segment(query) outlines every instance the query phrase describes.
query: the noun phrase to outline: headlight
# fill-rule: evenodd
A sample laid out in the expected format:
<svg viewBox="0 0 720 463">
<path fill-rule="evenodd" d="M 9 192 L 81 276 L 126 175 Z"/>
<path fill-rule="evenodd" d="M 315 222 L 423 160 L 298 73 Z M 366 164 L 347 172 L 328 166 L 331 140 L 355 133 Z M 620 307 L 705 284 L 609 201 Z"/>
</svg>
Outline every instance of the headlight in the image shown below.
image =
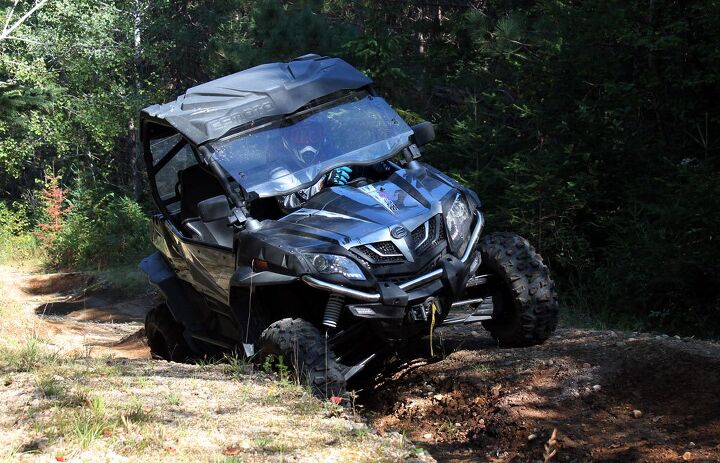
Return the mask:
<svg viewBox="0 0 720 463">
<path fill-rule="evenodd" d="M 452 247 L 458 254 L 463 252 L 463 249 L 469 237 L 469 233 L 472 220 L 472 216 L 468 208 L 467 203 L 459 192 L 455 197 L 449 209 L 446 210 L 445 221 L 447 229 L 447 233 Z"/>
<path fill-rule="evenodd" d="M 311 254 L 306 256 L 318 273 L 323 274 L 339 274 L 351 280 L 366 280 L 365 275 L 357 264 L 349 258 L 343 256 L 330 254 Z"/>
</svg>

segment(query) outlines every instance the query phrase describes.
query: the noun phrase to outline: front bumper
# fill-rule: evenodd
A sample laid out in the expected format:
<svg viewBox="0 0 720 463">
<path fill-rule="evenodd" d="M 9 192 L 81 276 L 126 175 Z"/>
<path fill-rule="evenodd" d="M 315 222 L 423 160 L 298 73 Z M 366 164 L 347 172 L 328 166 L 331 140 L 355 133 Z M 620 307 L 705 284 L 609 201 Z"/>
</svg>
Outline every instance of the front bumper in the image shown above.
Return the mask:
<svg viewBox="0 0 720 463">
<path fill-rule="evenodd" d="M 439 288 L 449 286 L 453 294 L 460 292 L 468 276 L 469 269 L 473 264 L 472 258 L 484 225 L 484 215 L 479 211 L 475 211 L 476 218 L 473 229 L 464 253 L 459 259 L 452 256 L 447 256 L 442 259 L 439 267 L 425 274 L 421 275 L 399 285 L 388 282 L 378 282 L 378 292 L 367 292 L 324 281 L 309 275 L 302 276 L 302 280 L 311 287 L 343 295 L 355 300 L 372 303 L 381 303 L 386 306 L 405 307 L 414 300 L 429 297 L 428 291 L 412 291 L 442 279 L 444 284 L 434 284 Z M 437 292 L 435 288 L 431 288 L 433 293 Z"/>
</svg>

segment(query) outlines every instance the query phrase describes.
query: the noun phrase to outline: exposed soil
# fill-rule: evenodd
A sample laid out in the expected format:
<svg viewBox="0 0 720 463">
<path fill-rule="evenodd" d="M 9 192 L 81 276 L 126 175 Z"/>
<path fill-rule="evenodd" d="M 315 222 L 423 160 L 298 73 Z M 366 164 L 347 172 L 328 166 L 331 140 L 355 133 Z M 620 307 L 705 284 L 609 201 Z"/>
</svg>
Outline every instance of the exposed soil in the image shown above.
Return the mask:
<svg viewBox="0 0 720 463">
<path fill-rule="evenodd" d="M 720 462 L 720 343 L 645 334 L 561 328 L 545 345 L 521 349 L 500 349 L 479 324 L 441 328 L 436 334 L 436 357 L 430 358 L 427 339 L 406 349 L 363 383 L 360 401 L 372 425 L 381 432 L 401 432 L 441 462 L 528 462 L 542 461 L 647 462 L 694 461 Z M 130 300 L 122 300 L 81 273 L 38 276 L 18 273 L 3 267 L 0 278 L 5 297 L 30 308 L 31 318 L 13 334 L 11 325 L 5 324 L 2 336 L 17 336 L 31 322 L 35 331 L 61 351 L 95 357 L 150 358 L 141 324 L 145 314 L 156 302 L 151 292 Z M 553 431 L 557 429 L 557 441 L 547 446 Z"/>
<path fill-rule="evenodd" d="M 369 388 L 363 395 L 364 404 L 376 429 L 405 432 L 417 445 L 425 447 L 439 462 L 494 461 L 662 462 L 679 461 L 720 461 L 720 344 L 644 334 L 572 329 L 561 329 L 545 345 L 523 349 L 500 349 L 480 326 L 470 327 L 446 327 L 441 330 L 446 357 L 431 359 L 422 354 L 427 345 L 402 354 L 413 361 L 397 361 L 388 365 L 381 374 L 387 379 Z M 555 428 L 558 442 L 547 451 L 545 447 Z M 549 460 L 544 459 L 555 447 L 558 452 Z"/>
<path fill-rule="evenodd" d="M 5 334 L 19 338 L 26 334 L 29 323 L 33 332 L 62 354 L 139 359 L 149 359 L 150 355 L 144 335 L 144 316 L 156 302 L 156 296 L 148 289 L 134 298 L 120 297 L 111 289 L 93 279 L 89 274 L 80 272 L 39 275 L 20 272 L 8 267 L 1 267 L 0 272 L 0 288 L 8 293 L 4 298 L 18 305 L 17 316 L 20 321 L 14 332 Z"/>
</svg>

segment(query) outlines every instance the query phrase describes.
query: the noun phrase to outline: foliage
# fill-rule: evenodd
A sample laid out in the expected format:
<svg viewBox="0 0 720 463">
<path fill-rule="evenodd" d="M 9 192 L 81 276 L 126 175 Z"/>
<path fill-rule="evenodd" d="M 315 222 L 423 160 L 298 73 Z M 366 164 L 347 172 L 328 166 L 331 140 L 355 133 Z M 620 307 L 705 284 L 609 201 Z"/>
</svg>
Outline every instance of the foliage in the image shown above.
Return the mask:
<svg viewBox="0 0 720 463">
<path fill-rule="evenodd" d="M 49 265 L 59 267 L 99 269 L 126 264 L 136 261 L 148 250 L 149 220 L 147 214 L 138 203 L 127 197 L 111 191 L 87 188 L 81 181 L 74 188 L 68 198 L 70 209 L 65 218 L 63 226 L 44 241 L 45 251 Z"/>
</svg>

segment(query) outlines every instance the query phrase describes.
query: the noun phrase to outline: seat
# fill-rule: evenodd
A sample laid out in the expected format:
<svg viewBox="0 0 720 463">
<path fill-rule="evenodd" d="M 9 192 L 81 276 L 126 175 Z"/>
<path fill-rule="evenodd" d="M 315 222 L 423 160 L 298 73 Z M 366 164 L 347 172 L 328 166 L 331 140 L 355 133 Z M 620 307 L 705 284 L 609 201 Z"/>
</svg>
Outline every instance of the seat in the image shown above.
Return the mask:
<svg viewBox="0 0 720 463">
<path fill-rule="evenodd" d="M 180 195 L 180 221 L 184 232 L 188 233 L 191 238 L 198 240 L 217 244 L 216 240 L 202 220 L 199 211 L 198 204 L 204 200 L 226 194 L 218 180 L 201 166 L 197 164 L 178 172 L 178 191 Z"/>
</svg>

